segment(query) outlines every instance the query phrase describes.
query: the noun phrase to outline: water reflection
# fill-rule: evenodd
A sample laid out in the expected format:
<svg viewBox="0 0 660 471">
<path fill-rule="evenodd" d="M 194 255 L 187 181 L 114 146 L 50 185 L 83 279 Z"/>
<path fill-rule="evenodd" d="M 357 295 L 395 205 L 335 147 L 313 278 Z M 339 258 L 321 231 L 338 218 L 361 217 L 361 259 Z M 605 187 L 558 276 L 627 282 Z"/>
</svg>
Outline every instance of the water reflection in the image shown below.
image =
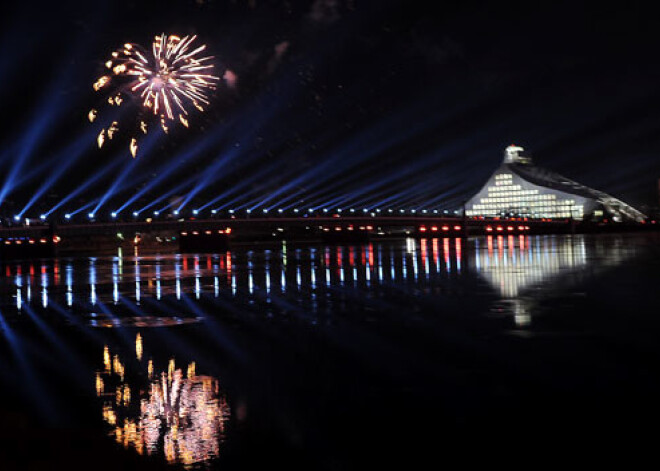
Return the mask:
<svg viewBox="0 0 660 471">
<path fill-rule="evenodd" d="M 368 299 L 382 298 L 394 309 L 399 304 L 406 308 L 410 303 L 394 295 L 398 293 L 418 299 L 422 296 L 438 296 L 461 289 L 461 280 L 483 277 L 512 313 L 519 325 L 529 324 L 534 306 L 529 300 L 543 295 L 538 288 L 546 290 L 555 285 L 577 282 L 579 273 L 589 267 L 592 273 L 599 268 L 618 264 L 633 253 L 634 244 L 625 244 L 622 238 L 613 237 L 588 240 L 581 236 L 516 236 L 510 235 L 469 239 L 451 238 L 427 238 L 355 245 L 293 247 L 289 244 L 209 255 L 176 255 L 74 259 L 64 261 L 65 286 L 59 284 L 59 261 L 42 262 L 40 275 L 35 281 L 33 264 L 26 269 L 21 263 L 5 265 L 7 276 L 0 283 L 0 290 L 11 298 L 16 312 L 24 311 L 26 304 L 48 312 L 52 304 L 68 308 L 70 315 L 81 317 L 94 327 L 179 325 L 202 320 L 208 312 L 222 312 L 221 302 L 231 298 L 233 302 L 251 306 L 255 313 L 270 317 L 283 312 L 297 312 L 315 324 L 320 316 L 337 314 L 337 306 L 349 300 L 357 308 L 369 303 Z M 36 304 L 31 295 L 33 289 L 39 290 L 40 296 Z M 370 293 L 368 297 L 356 296 L 358 292 Z M 132 269 L 124 271 L 124 265 L 129 263 Z"/>
<path fill-rule="evenodd" d="M 207 462 L 219 456 L 230 411 L 225 395 L 221 392 L 218 380 L 210 376 L 197 374 L 195 361 L 188 363 L 185 369 L 176 365 L 175 359 L 170 359 L 166 367 L 161 370 L 154 366 L 154 360 L 149 358 L 146 363 L 142 336 L 138 332 L 135 342 L 135 361 L 124 362 L 117 353 L 113 354 L 107 344 L 103 350 L 103 369 L 97 372 L 95 383 L 97 396 L 102 399 L 102 414 L 116 442 L 141 454 L 163 456 L 168 463 L 182 465 L 187 468 Z M 131 364 L 137 371 L 129 371 Z"/>
</svg>

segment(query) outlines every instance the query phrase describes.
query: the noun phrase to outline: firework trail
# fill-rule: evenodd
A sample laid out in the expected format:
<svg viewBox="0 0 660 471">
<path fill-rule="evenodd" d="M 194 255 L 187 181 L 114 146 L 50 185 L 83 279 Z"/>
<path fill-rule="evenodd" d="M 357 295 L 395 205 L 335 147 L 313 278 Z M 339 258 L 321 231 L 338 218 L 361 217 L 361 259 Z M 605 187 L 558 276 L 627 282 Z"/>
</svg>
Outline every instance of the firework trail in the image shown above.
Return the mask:
<svg viewBox="0 0 660 471">
<path fill-rule="evenodd" d="M 201 112 L 210 104 L 210 96 L 220 78 L 214 74 L 213 56 L 201 56 L 206 49 L 205 45 L 194 46 L 196 35 L 183 37 L 161 34 L 154 37 L 151 49 L 147 50 L 137 44 L 127 43 L 121 48 L 112 52 L 111 57 L 104 63 L 108 73 L 98 78 L 93 85 L 95 91 L 106 94 L 105 102 L 111 106 L 121 106 L 126 96 L 138 102 L 140 107 L 137 125 L 127 131 L 134 133 L 130 138 L 129 150 L 134 158 L 137 154 L 138 146 L 137 133 L 147 134 L 152 119 L 157 119 L 164 132 L 168 133 L 170 125 L 178 123 L 189 128 L 189 113 L 193 108 Z M 114 120 L 109 127 L 101 130 L 97 137 L 97 143 L 100 148 L 120 131 L 120 123 Z M 91 109 L 88 114 L 89 121 L 94 122 L 100 113 L 95 109 Z"/>
</svg>

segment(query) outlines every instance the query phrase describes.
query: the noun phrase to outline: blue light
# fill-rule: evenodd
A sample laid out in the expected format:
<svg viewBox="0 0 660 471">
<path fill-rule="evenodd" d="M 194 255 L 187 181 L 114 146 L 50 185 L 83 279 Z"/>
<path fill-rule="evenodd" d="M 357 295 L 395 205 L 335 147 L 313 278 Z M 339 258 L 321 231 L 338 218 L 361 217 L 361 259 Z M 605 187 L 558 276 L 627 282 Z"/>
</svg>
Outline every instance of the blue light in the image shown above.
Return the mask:
<svg viewBox="0 0 660 471">
<path fill-rule="evenodd" d="M 136 211 L 135 211 L 132 213 L 134 217 L 136 217 L 140 214 Z"/>
<path fill-rule="evenodd" d="M 212 214 L 216 214 L 217 212 L 217 210 L 216 209 L 212 209 L 211 212 Z"/>
<path fill-rule="evenodd" d="M 112 212 L 111 215 L 112 218 L 116 218 L 117 217 L 117 213 L 116 212 Z"/>
<path fill-rule="evenodd" d="M 156 210 L 156 211 L 153 212 L 154 216 L 158 216 L 160 213 L 160 212 Z"/>
<path fill-rule="evenodd" d="M 311 213 L 315 211 L 314 210 L 313 208 L 309 208 L 309 212 Z"/>
<path fill-rule="evenodd" d="M 363 212 L 366 213 L 368 212 L 368 209 L 367 208 L 363 208 Z"/>
<path fill-rule="evenodd" d="M 278 208 L 278 213 L 280 213 L 280 214 L 284 212 L 284 210 L 280 208 L 279 210 Z"/>
<path fill-rule="evenodd" d="M 416 213 L 416 211 L 417 210 L 413 209 L 412 208 L 411 213 Z"/>
<path fill-rule="evenodd" d="M 19 215 L 15 215 L 14 217 L 14 221 L 20 221 L 20 217 Z"/>
<path fill-rule="evenodd" d="M 355 211 L 354 207 L 353 209 L 352 207 L 350 210 L 351 213 L 354 213 Z"/>
<path fill-rule="evenodd" d="M 66 213 L 64 217 L 68 220 L 71 219 L 71 214 Z"/>
<path fill-rule="evenodd" d="M 249 214 L 251 213 L 251 209 L 247 209 L 246 211 L 248 215 Z"/>
<path fill-rule="evenodd" d="M 41 220 L 44 221 L 46 220 L 46 216 L 45 214 L 41 214 L 40 217 Z"/>
<path fill-rule="evenodd" d="M 427 210 L 425 209 L 421 211 L 423 212 L 422 213 L 426 214 L 427 212 Z"/>
<path fill-rule="evenodd" d="M 438 212 L 437 208 L 436 210 L 435 208 L 433 211 L 434 214 L 437 214 Z"/>
<path fill-rule="evenodd" d="M 192 213 L 194 214 L 192 215 L 198 215 L 199 211 L 197 209 L 193 209 Z"/>
<path fill-rule="evenodd" d="M 268 213 L 268 209 L 264 208 L 263 211 L 263 213 L 266 213 L 264 214 Z"/>
<path fill-rule="evenodd" d="M 378 208 L 377 207 L 376 212 L 380 213 L 382 211 L 380 210 L 382 209 Z"/>
<path fill-rule="evenodd" d="M 230 209 L 228 212 L 231 214 L 234 214 L 234 209 Z"/>
<path fill-rule="evenodd" d="M 400 213 L 405 213 L 405 210 L 404 209 L 400 209 Z"/>
<path fill-rule="evenodd" d="M 89 212 L 91 213 L 88 213 L 88 218 L 90 219 L 94 219 L 95 215 L 93 212 Z"/>
<path fill-rule="evenodd" d="M 391 213 L 393 212 L 393 209 L 389 208 L 391 209 L 388 209 L 388 212 Z"/>
<path fill-rule="evenodd" d="M 324 213 L 327 213 L 328 211 L 327 207 L 326 209 L 325 207 L 323 210 Z"/>
<path fill-rule="evenodd" d="M 337 210 L 338 213 L 341 213 L 342 211 L 341 207 L 340 209 L 339 207 Z"/>
<path fill-rule="evenodd" d="M 297 213 L 299 212 L 299 209 L 298 208 L 294 208 L 294 212 Z"/>
<path fill-rule="evenodd" d="M 179 210 L 177 209 L 178 210 L 174 210 L 173 213 L 175 215 L 179 215 Z"/>
<path fill-rule="evenodd" d="M 444 210 L 443 212 L 444 214 L 448 214 L 448 210 Z"/>
</svg>

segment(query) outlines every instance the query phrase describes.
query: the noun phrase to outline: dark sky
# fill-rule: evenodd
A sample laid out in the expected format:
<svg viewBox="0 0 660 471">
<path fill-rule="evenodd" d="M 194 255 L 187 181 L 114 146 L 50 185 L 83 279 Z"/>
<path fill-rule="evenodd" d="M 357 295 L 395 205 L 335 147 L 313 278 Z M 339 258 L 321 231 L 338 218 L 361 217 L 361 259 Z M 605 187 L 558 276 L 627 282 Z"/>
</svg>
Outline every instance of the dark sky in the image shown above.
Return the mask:
<svg viewBox="0 0 660 471">
<path fill-rule="evenodd" d="M 96 2 L 16 2 L 3 8 L 0 24 L 0 101 L 4 123 L 0 131 L 0 183 L 6 189 L 0 213 L 12 214 L 33 200 L 26 214 L 39 214 L 88 182 L 63 208 L 77 208 L 107 194 L 100 210 L 118 208 L 141 189 L 145 190 L 125 210 L 142 207 L 168 191 L 197 207 L 213 199 L 239 207 L 318 204 L 454 208 L 476 191 L 501 161 L 503 148 L 513 142 L 526 147 L 536 163 L 637 205 L 656 204 L 660 169 L 660 19 L 640 3 L 628 2 L 594 9 L 571 2 L 442 2 L 338 0 L 279 1 L 251 0 L 182 0 L 151 2 L 102 1 Z M 192 119 L 191 129 L 177 129 L 166 136 L 156 134 L 135 161 L 123 144 L 95 148 L 96 129 L 85 117 L 100 98 L 91 88 L 111 50 L 128 41 L 148 45 L 154 35 L 160 33 L 196 34 L 214 56 L 218 72 L 229 70 L 238 77 L 234 87 L 222 81 L 208 110 Z M 179 191 L 169 191 L 186 182 Z"/>
</svg>

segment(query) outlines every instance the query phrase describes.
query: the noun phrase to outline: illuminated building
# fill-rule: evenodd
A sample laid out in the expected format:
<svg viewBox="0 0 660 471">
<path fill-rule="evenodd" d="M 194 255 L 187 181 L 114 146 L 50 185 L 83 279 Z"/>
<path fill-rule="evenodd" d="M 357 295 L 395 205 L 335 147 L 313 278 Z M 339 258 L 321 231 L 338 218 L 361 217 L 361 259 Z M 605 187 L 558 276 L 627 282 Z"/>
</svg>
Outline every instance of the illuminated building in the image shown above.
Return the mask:
<svg viewBox="0 0 660 471">
<path fill-rule="evenodd" d="M 506 148 L 504 160 L 500 166 L 491 176 L 481 190 L 466 203 L 465 208 L 466 216 L 503 217 L 518 217 L 585 220 L 596 221 L 607 219 L 617 222 L 629 221 L 640 222 L 646 218 L 644 214 L 620 200 L 600 191 L 592 189 L 555 173 L 535 166 L 530 158 L 521 154 L 525 150 L 521 147 L 512 145 Z"/>
</svg>

